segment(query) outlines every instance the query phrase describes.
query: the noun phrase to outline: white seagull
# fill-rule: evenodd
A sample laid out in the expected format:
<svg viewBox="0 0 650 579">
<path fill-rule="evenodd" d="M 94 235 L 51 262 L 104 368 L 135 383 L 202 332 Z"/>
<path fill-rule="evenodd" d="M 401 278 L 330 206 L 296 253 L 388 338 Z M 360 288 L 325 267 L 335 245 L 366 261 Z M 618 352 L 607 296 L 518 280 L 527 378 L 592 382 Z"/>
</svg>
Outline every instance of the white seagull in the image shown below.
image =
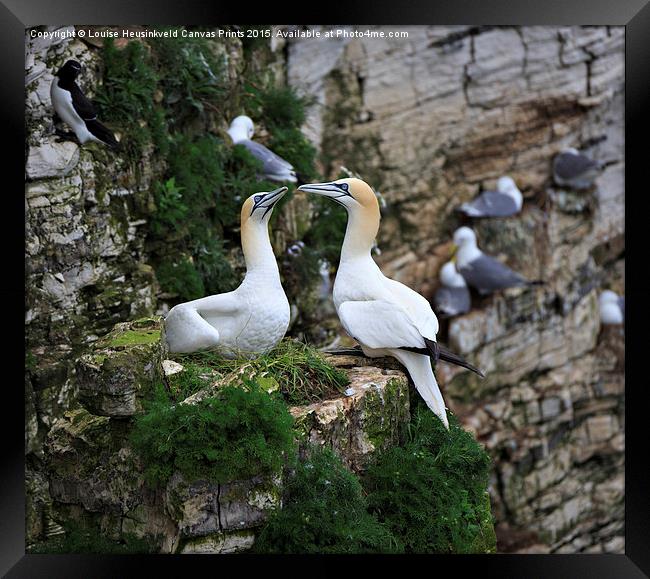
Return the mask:
<svg viewBox="0 0 650 579">
<path fill-rule="evenodd" d="M 451 260 L 441 268 L 439 276 L 441 285 L 437 290 L 434 296 L 434 304 L 438 313 L 447 316 L 456 316 L 468 312 L 471 307 L 471 300 L 470 293 L 464 278 L 456 269 L 455 265 Z"/>
<path fill-rule="evenodd" d="M 555 183 L 561 186 L 566 186 L 575 189 L 587 189 L 591 186 L 601 166 L 598 162 L 591 159 L 574 148 L 566 148 L 553 159 L 553 175 Z"/>
<path fill-rule="evenodd" d="M 171 352 L 189 353 L 204 349 L 215 349 L 227 357 L 251 357 L 269 351 L 283 338 L 289 325 L 290 311 L 289 304 L 281 283 L 277 263 L 270 243 L 268 222 L 274 206 L 288 190 L 285 186 L 273 191 L 252 195 L 244 202 L 241 212 L 241 240 L 247 271 L 243 281 L 237 289 L 227 293 L 210 296 L 177 305 L 170 310 L 165 320 L 165 334 Z"/>
<path fill-rule="evenodd" d="M 52 104 L 56 113 L 74 132 L 79 142 L 83 144 L 89 141 L 94 141 L 108 146 L 113 149 L 119 149 L 119 144 L 112 132 L 97 120 L 97 113 L 93 104 L 83 93 L 75 81 L 82 69 L 81 64 L 74 60 L 68 60 L 56 73 L 51 84 L 50 91 Z"/>
<path fill-rule="evenodd" d="M 614 292 L 610 290 L 604 290 L 599 297 L 599 304 L 601 323 L 607 325 L 618 325 L 623 324 L 625 319 L 624 316 L 624 297 L 620 297 Z"/>
<path fill-rule="evenodd" d="M 429 303 L 425 298 L 401 283 L 385 277 L 371 256 L 371 249 L 379 228 L 380 212 L 376 195 L 364 181 L 356 178 L 346 178 L 331 182 L 301 185 L 298 189 L 328 197 L 346 208 L 349 217 L 333 291 L 333 300 L 343 328 L 361 345 L 364 354 L 370 357 L 392 356 L 400 361 L 407 369 L 416 388 L 430 409 L 449 427 L 444 401 L 432 369 L 431 360 L 435 363 L 440 359 L 456 363 L 483 375 L 456 355 L 440 347 L 437 343 L 438 321 Z"/>
<path fill-rule="evenodd" d="M 483 253 L 477 246 L 476 236 L 473 230 L 464 226 L 456 230 L 453 237 L 456 265 L 457 269 L 468 284 L 473 287 L 483 296 L 505 288 L 542 284 L 541 280 L 530 281 L 512 270 L 494 258 Z"/>
<path fill-rule="evenodd" d="M 265 179 L 282 182 L 297 182 L 296 172 L 291 164 L 274 153 L 262 144 L 252 141 L 251 139 L 254 133 L 254 124 L 248 116 L 242 115 L 235 118 L 228 129 L 228 133 L 234 144 L 244 146 L 252 155 L 263 163 L 262 172 L 261 176 Z"/>
<path fill-rule="evenodd" d="M 458 210 L 468 216 L 477 218 L 486 217 L 506 217 L 514 215 L 520 212 L 523 204 L 523 197 L 520 191 L 517 187 L 513 179 L 508 176 L 503 176 L 498 179 L 496 191 L 488 190 L 483 192 L 471 202 L 462 204 Z"/>
</svg>

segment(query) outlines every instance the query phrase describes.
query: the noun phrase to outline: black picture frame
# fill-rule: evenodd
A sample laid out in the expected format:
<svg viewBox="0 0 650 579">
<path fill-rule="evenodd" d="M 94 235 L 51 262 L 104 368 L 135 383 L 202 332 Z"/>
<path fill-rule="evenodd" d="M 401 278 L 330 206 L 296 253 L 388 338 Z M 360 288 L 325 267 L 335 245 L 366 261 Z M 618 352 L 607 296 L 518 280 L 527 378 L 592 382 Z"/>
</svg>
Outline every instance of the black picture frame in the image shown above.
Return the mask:
<svg viewBox="0 0 650 579">
<path fill-rule="evenodd" d="M 626 350 L 625 555 L 504 555 L 389 557 L 268 557 L 241 555 L 215 558 L 191 556 L 24 555 L 24 487 L 23 390 L 20 386 L 24 368 L 19 337 L 25 329 L 18 302 L 24 293 L 24 278 L 17 274 L 24 265 L 24 222 L 18 218 L 25 205 L 18 192 L 24 185 L 24 111 L 24 28 L 38 24 L 73 23 L 94 24 L 171 23 L 294 22 L 336 24 L 358 24 L 624 25 L 626 29 L 625 146 L 625 182 L 630 195 L 625 220 L 627 258 L 632 265 L 646 263 L 644 215 L 639 201 L 646 193 L 650 95 L 650 0 L 497 0 L 457 0 L 445 2 L 348 1 L 341 4 L 311 2 L 298 13 L 296 4 L 282 8 L 278 2 L 256 6 L 221 2 L 153 0 L 114 0 L 110 3 L 90 0 L 1 0 L 0 5 L 1 128 L 4 141 L 2 235 L 5 260 L 0 295 L 6 302 L 1 318 L 9 329 L 3 375 L 3 440 L 0 500 L 0 572 L 9 577 L 117 578 L 144 573 L 151 576 L 190 576 L 205 567 L 219 573 L 246 569 L 252 562 L 268 573 L 272 564 L 290 573 L 328 574 L 335 572 L 367 573 L 379 566 L 390 574 L 412 564 L 423 572 L 439 574 L 476 572 L 478 576 L 521 577 L 573 577 L 614 578 L 650 576 L 650 472 L 645 397 L 648 389 L 640 368 L 648 341 L 643 330 L 648 318 L 647 297 L 650 283 L 645 275 L 631 275 L 626 278 L 626 301 L 632 314 L 626 323 Z M 296 562 L 305 565 L 305 572 L 294 566 Z"/>
</svg>

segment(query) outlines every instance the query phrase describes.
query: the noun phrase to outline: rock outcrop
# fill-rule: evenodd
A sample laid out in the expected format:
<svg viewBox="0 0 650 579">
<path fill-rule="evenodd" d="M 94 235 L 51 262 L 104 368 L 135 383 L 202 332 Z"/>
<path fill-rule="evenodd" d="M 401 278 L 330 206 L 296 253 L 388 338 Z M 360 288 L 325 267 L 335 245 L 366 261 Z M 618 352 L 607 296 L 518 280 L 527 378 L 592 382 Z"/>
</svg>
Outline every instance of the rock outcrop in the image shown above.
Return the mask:
<svg viewBox="0 0 650 579">
<path fill-rule="evenodd" d="M 530 278 L 545 280 L 543 287 L 481 299 L 473 296 L 473 311 L 442 325 L 441 339 L 487 372 L 485 381 L 439 364 L 439 376 L 448 404 L 489 448 L 496 467 L 491 492 L 498 524 L 499 550 L 541 552 L 623 552 L 623 430 L 624 380 L 622 366 L 615 364 L 598 326 L 597 288 L 605 286 L 624 292 L 624 194 L 623 123 L 624 29 L 617 27 L 531 27 L 403 26 L 409 38 L 327 38 L 290 41 L 288 48 L 288 82 L 317 100 L 303 130 L 319 148 L 326 178 L 336 178 L 341 164 L 363 176 L 384 198 L 377 259 L 384 273 L 431 297 L 437 287 L 438 269 L 450 258 L 448 242 L 461 221 L 454 208 L 494 184 L 503 173 L 512 176 L 525 196 L 523 212 L 515 218 L 472 222 L 481 248 Z M 579 193 L 553 185 L 551 165 L 554 154 L 571 145 L 603 164 L 592 190 Z M 622 350 L 622 336 L 615 337 L 616 349 Z"/>
</svg>

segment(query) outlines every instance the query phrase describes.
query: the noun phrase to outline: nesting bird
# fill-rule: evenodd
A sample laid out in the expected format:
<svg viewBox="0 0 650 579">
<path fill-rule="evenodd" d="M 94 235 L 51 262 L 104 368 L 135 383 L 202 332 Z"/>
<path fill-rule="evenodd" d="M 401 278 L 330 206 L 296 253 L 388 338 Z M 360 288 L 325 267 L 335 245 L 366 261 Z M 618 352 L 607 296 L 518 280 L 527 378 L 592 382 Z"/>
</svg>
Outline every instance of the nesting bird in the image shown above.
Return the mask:
<svg viewBox="0 0 650 579">
<path fill-rule="evenodd" d="M 247 271 L 243 281 L 237 289 L 231 292 L 206 297 L 177 305 L 170 310 L 165 320 L 165 333 L 171 352 L 189 353 L 204 349 L 216 349 L 226 357 L 240 356 L 251 357 L 269 351 L 283 338 L 289 325 L 290 313 L 289 304 L 281 283 L 279 271 L 269 238 L 269 220 L 274 206 L 288 190 L 285 186 L 273 191 L 252 195 L 244 202 L 241 212 L 241 240 Z"/>
<path fill-rule="evenodd" d="M 464 278 L 457 270 L 453 262 L 449 261 L 441 268 L 439 276 L 441 285 L 437 290 L 434 296 L 434 305 L 438 314 L 449 317 L 459 315 L 468 312 L 471 307 L 471 298 L 470 293 Z"/>
<path fill-rule="evenodd" d="M 440 360 L 452 362 L 482 374 L 458 356 L 439 346 L 436 341 L 438 321 L 429 303 L 425 298 L 408 287 L 383 275 L 371 256 L 371 249 L 379 228 L 380 216 L 378 200 L 372 189 L 362 179 L 346 178 L 331 182 L 302 185 L 299 190 L 328 197 L 347 209 L 348 221 L 338 269 L 333 289 L 333 298 L 337 313 L 344 328 L 361 346 L 364 353 L 370 357 L 392 356 L 406 367 L 416 388 L 430 409 L 449 427 L 443 398 L 430 363 Z"/>
<path fill-rule="evenodd" d="M 58 117 L 66 123 L 73 131 L 80 144 L 90 141 L 101 143 L 113 149 L 119 149 L 119 144 L 112 132 L 97 120 L 97 113 L 93 104 L 83 93 L 75 81 L 82 69 L 81 64 L 74 60 L 68 60 L 56 73 L 50 88 L 52 105 Z"/>
<path fill-rule="evenodd" d="M 456 268 L 468 284 L 473 287 L 482 295 L 490 294 L 501 289 L 540 284 L 540 280 L 530 281 L 512 270 L 494 258 L 483 253 L 477 246 L 476 236 L 473 230 L 467 227 L 461 227 L 454 232 L 453 240 L 455 251 Z"/>
<path fill-rule="evenodd" d="M 513 179 L 507 176 L 503 176 L 498 179 L 496 190 L 488 190 L 484 191 L 472 201 L 468 203 L 464 203 L 457 209 L 461 212 L 470 217 L 476 218 L 491 217 L 506 217 L 514 215 L 520 212 L 523 204 L 523 197 Z"/>
<path fill-rule="evenodd" d="M 252 141 L 251 139 L 254 133 L 254 124 L 248 116 L 242 115 L 235 118 L 228 129 L 228 133 L 234 144 L 244 146 L 252 155 L 263 163 L 261 178 L 282 182 L 297 182 L 296 172 L 291 164 L 274 153 L 262 144 Z"/>
<path fill-rule="evenodd" d="M 600 168 L 600 163 L 579 152 L 574 148 L 566 148 L 553 159 L 553 177 L 556 184 L 578 190 L 583 189 L 587 189 L 592 186 Z"/>
<path fill-rule="evenodd" d="M 624 297 L 619 296 L 614 292 L 610 290 L 604 290 L 599 297 L 599 306 L 601 323 L 605 325 L 617 325 L 624 324 L 625 318 L 625 310 Z"/>
</svg>

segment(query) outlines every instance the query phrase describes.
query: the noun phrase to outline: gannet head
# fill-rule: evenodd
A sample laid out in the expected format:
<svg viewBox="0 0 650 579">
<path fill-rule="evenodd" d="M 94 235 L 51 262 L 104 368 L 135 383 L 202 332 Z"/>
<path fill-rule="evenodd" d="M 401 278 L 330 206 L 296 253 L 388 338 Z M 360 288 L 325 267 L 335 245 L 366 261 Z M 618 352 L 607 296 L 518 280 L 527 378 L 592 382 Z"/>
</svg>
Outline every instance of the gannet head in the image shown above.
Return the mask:
<svg viewBox="0 0 650 579">
<path fill-rule="evenodd" d="M 618 305 L 618 301 L 619 297 L 616 293 L 610 290 L 605 290 L 600 294 L 599 299 L 599 303 L 601 307 L 610 304 L 614 304 Z"/>
<path fill-rule="evenodd" d="M 443 286 L 450 287 L 466 287 L 466 282 L 462 275 L 457 271 L 453 261 L 449 261 L 441 268 L 439 276 Z"/>
<path fill-rule="evenodd" d="M 262 192 L 251 195 L 242 205 L 241 216 L 241 223 L 242 227 L 248 223 L 260 223 L 267 224 L 274 206 L 284 195 L 288 191 L 287 187 L 281 187 L 270 192 Z"/>
<path fill-rule="evenodd" d="M 251 118 L 245 115 L 240 115 L 231 122 L 228 132 L 231 138 L 235 143 L 242 140 L 251 139 L 254 133 L 254 125 Z"/>
<path fill-rule="evenodd" d="M 379 211 L 379 206 L 376 194 L 369 185 L 360 179 L 356 178 L 345 178 L 334 181 L 322 183 L 306 184 L 297 188 L 301 191 L 309 192 L 328 197 L 346 208 L 348 212 L 366 209 L 375 210 Z"/>
<path fill-rule="evenodd" d="M 73 81 L 77 78 L 80 73 L 82 69 L 82 65 L 78 61 L 74 60 L 68 60 L 57 72 L 55 76 L 68 81 Z"/>
</svg>

